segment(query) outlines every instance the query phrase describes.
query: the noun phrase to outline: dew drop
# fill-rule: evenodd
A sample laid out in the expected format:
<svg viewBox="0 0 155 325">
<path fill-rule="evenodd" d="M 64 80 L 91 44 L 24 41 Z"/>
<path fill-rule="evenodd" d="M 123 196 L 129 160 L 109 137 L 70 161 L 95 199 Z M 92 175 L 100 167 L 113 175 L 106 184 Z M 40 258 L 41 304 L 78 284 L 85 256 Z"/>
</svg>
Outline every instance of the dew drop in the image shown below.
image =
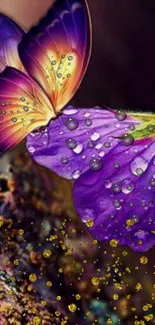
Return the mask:
<svg viewBox="0 0 155 325">
<path fill-rule="evenodd" d="M 120 166 L 121 165 L 117 162 L 114 163 L 114 168 L 119 168 Z"/>
<path fill-rule="evenodd" d="M 109 180 L 105 180 L 104 183 L 104 185 L 106 189 L 110 189 L 112 186 L 112 182 Z"/>
<path fill-rule="evenodd" d="M 120 209 L 121 207 L 121 202 L 119 200 L 115 200 L 114 199 L 113 204 L 116 209 Z"/>
<path fill-rule="evenodd" d="M 133 215 L 131 219 L 133 220 L 135 224 L 139 223 L 140 221 L 140 217 L 135 215 Z"/>
<path fill-rule="evenodd" d="M 118 184 L 114 184 L 112 187 L 113 192 L 117 194 L 121 193 L 122 191 L 122 187 Z"/>
<path fill-rule="evenodd" d="M 122 144 L 126 146 L 129 146 L 133 144 L 134 143 L 134 139 L 132 135 L 130 134 L 124 134 L 122 138 Z"/>
<path fill-rule="evenodd" d="M 77 170 L 72 173 L 72 178 L 75 180 L 79 178 L 81 174 L 81 171 L 79 170 Z"/>
<path fill-rule="evenodd" d="M 91 140 L 93 141 L 97 141 L 100 137 L 101 136 L 100 133 L 96 132 L 94 132 L 91 136 Z"/>
<path fill-rule="evenodd" d="M 66 141 L 66 145 L 70 150 L 71 148 L 71 150 L 76 148 L 77 144 L 76 140 L 71 138 L 69 139 L 67 139 Z"/>
<path fill-rule="evenodd" d="M 67 119 L 65 124 L 67 128 L 71 131 L 72 131 L 78 128 L 79 124 L 79 123 L 76 119 L 72 118 L 69 118 Z"/>
<path fill-rule="evenodd" d="M 62 157 L 61 160 L 61 161 L 63 164 L 67 164 L 69 161 L 70 160 L 66 157 Z"/>
<path fill-rule="evenodd" d="M 66 115 L 73 115 L 78 113 L 78 110 L 72 106 L 67 106 L 67 109 L 63 110 L 63 114 Z"/>
<path fill-rule="evenodd" d="M 70 78 L 71 76 L 71 74 L 67 74 L 67 78 Z"/>
<path fill-rule="evenodd" d="M 79 154 L 83 151 L 83 145 L 82 144 L 78 144 L 74 150 L 73 148 L 74 153 Z"/>
<path fill-rule="evenodd" d="M 26 100 L 24 99 L 26 98 L 22 97 L 19 99 L 23 102 Z"/>
<path fill-rule="evenodd" d="M 107 149 L 108 148 L 110 147 L 110 143 L 109 142 L 105 142 L 104 145 Z"/>
<path fill-rule="evenodd" d="M 105 152 L 104 151 L 100 151 L 99 153 L 99 157 L 101 157 L 101 158 L 105 156 Z"/>
<path fill-rule="evenodd" d="M 55 65 L 56 64 L 56 60 L 53 60 L 52 63 L 52 65 Z"/>
<path fill-rule="evenodd" d="M 5 109 L 4 111 L 3 109 L 2 114 L 5 115 L 6 113 Z"/>
<path fill-rule="evenodd" d="M 29 107 L 28 106 L 24 106 L 23 109 L 26 113 L 27 112 L 29 111 Z"/>
<path fill-rule="evenodd" d="M 58 78 L 61 78 L 62 76 L 61 72 L 60 74 L 59 72 L 57 75 Z"/>
<path fill-rule="evenodd" d="M 4 107 L 6 106 L 6 103 L 5 102 L 1 102 L 1 106 Z"/>
<path fill-rule="evenodd" d="M 102 169 L 103 165 L 101 160 L 96 158 L 92 158 L 94 159 L 91 159 L 90 164 L 89 162 L 90 168 L 94 171 L 98 171 Z"/>
<path fill-rule="evenodd" d="M 125 179 L 122 183 L 122 192 L 126 194 L 129 194 L 132 190 L 133 192 L 134 186 L 133 182 L 129 179 Z"/>
<path fill-rule="evenodd" d="M 109 216 L 112 220 L 113 219 L 115 218 L 115 215 L 111 213 Z"/>
<path fill-rule="evenodd" d="M 155 187 L 155 178 L 151 178 L 150 182 L 149 183 L 151 187 Z"/>
<path fill-rule="evenodd" d="M 89 118 L 91 115 L 91 113 L 87 112 L 85 114 L 84 112 L 84 117 L 87 118 Z"/>
<path fill-rule="evenodd" d="M 152 125 L 148 125 L 147 128 L 149 132 L 153 132 L 154 130 L 154 126 Z"/>
<path fill-rule="evenodd" d="M 70 61 L 74 60 L 73 59 L 73 56 L 69 56 L 68 59 Z"/>
<path fill-rule="evenodd" d="M 139 176 L 143 174 L 143 172 L 144 172 L 142 168 L 137 168 L 136 170 L 136 174 Z"/>
<path fill-rule="evenodd" d="M 14 123 L 17 122 L 17 118 L 15 117 L 14 117 L 10 120 Z"/>
<path fill-rule="evenodd" d="M 88 119 L 86 120 L 85 121 L 85 125 L 87 126 L 91 126 L 92 124 L 92 120 Z"/>
<path fill-rule="evenodd" d="M 129 126 L 129 129 L 133 131 L 134 129 L 135 131 L 135 126 L 132 122 Z"/>
<path fill-rule="evenodd" d="M 94 147 L 98 150 L 100 150 L 103 146 L 103 144 L 101 143 L 99 143 Z"/>
<path fill-rule="evenodd" d="M 28 150 L 30 153 L 33 153 L 37 150 L 32 146 L 30 146 L 29 145 Z"/>
<path fill-rule="evenodd" d="M 132 162 L 130 166 L 131 171 L 134 175 L 139 176 L 145 172 L 148 166 L 148 164 L 147 160 L 142 157 L 136 157 Z"/>
<path fill-rule="evenodd" d="M 87 144 L 88 148 L 90 148 L 91 149 L 95 147 L 95 143 L 93 141 L 89 141 Z"/>
<path fill-rule="evenodd" d="M 118 110 L 115 114 L 116 119 L 120 121 L 124 121 L 125 120 L 127 116 L 125 112 L 119 111 Z"/>
</svg>

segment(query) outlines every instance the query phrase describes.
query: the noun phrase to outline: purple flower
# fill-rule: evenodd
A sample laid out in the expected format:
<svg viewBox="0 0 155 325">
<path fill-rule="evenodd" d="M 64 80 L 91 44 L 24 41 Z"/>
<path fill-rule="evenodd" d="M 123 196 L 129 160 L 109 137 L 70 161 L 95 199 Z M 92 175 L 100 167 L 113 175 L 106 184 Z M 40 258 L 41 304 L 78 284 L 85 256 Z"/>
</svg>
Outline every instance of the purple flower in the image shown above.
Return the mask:
<svg viewBox="0 0 155 325">
<path fill-rule="evenodd" d="M 143 115 L 137 114 L 127 115 L 122 112 L 115 112 L 105 109 L 101 109 L 97 107 L 92 109 L 79 109 L 72 107 L 68 107 L 63 110 L 63 114 L 49 125 L 44 131 L 32 134 L 27 137 L 27 149 L 36 162 L 47 167 L 61 176 L 75 181 L 73 189 L 73 196 L 75 207 L 83 222 L 87 224 L 88 220 L 94 221 L 90 231 L 95 239 L 109 241 L 113 239 L 117 240 L 119 244 L 128 246 L 137 251 L 145 251 L 151 248 L 155 242 L 155 142 L 153 138 L 154 129 L 153 125 L 148 124 L 148 117 Z"/>
</svg>

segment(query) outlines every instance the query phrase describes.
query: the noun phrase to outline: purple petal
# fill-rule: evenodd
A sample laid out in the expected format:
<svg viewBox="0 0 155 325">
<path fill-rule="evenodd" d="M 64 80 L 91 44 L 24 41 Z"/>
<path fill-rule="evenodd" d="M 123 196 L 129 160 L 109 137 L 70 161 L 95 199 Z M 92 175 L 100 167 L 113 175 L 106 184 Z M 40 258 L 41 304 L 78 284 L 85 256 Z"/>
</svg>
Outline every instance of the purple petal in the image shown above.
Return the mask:
<svg viewBox="0 0 155 325">
<path fill-rule="evenodd" d="M 27 137 L 27 149 L 36 162 L 54 171 L 61 176 L 70 179 L 78 179 L 81 174 L 82 174 L 90 168 L 98 170 L 102 169 L 102 158 L 120 142 L 120 139 L 114 137 L 119 137 L 130 131 L 129 130 L 130 126 L 134 124 L 135 126 L 140 123 L 127 116 L 115 116 L 115 113 L 107 109 L 94 108 L 90 109 L 79 109 L 72 107 L 68 107 L 63 110 L 63 114 L 55 120 L 51 122 L 49 126 L 42 132 L 32 134 Z"/>
<path fill-rule="evenodd" d="M 135 144 L 127 148 L 121 144 L 116 145 L 102 160 L 103 166 L 102 171 L 96 172 L 89 170 L 85 173 L 75 182 L 74 189 L 74 197 L 75 207 L 83 222 L 85 222 L 89 219 L 94 220 L 94 227 L 89 229 L 93 236 L 99 240 L 110 240 L 115 239 L 119 241 L 119 244 L 126 245 L 137 251 L 145 251 L 152 247 L 155 243 L 155 158 L 155 142 L 150 138 L 136 141 Z"/>
</svg>

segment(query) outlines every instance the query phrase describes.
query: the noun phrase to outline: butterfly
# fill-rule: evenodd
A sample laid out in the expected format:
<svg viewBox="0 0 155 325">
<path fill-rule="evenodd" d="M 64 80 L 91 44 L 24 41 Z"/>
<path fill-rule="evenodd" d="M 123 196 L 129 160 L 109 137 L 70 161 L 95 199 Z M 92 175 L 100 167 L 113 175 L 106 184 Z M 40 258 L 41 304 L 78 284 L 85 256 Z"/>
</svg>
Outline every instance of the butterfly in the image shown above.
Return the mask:
<svg viewBox="0 0 155 325">
<path fill-rule="evenodd" d="M 61 176 L 74 181 L 73 190 L 73 198 L 75 207 L 80 217 L 89 229 L 94 238 L 111 242 L 115 247 L 117 244 L 126 245 L 137 251 L 145 251 L 151 248 L 155 243 L 155 119 L 152 113 L 145 113 L 118 111 L 106 107 L 76 108 L 70 105 L 66 106 L 78 88 L 88 65 L 91 52 L 91 41 L 92 37 L 90 16 L 87 4 L 84 0 L 57 0 L 46 16 L 39 24 L 24 35 L 14 48 L 16 52 L 18 47 L 19 59 L 16 68 L 7 67 L 0 76 L 0 149 L 2 153 L 12 148 L 25 138 L 27 150 L 36 162 L 52 170 Z M 16 32 L 12 27 L 12 36 L 14 39 Z M 19 62 L 22 63 L 23 70 L 19 69 Z"/>
</svg>

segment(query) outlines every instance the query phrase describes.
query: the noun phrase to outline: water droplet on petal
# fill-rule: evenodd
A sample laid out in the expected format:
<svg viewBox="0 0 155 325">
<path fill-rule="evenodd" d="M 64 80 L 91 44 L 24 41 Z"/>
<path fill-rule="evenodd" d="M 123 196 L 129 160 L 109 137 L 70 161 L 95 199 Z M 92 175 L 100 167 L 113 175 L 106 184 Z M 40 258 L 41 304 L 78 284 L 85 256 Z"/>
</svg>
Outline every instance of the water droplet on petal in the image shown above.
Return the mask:
<svg viewBox="0 0 155 325">
<path fill-rule="evenodd" d="M 139 176 L 144 173 L 148 166 L 148 163 L 146 159 L 142 157 L 136 157 L 131 163 L 130 167 L 131 171 L 134 175 Z"/>
<path fill-rule="evenodd" d="M 6 106 L 6 103 L 5 102 L 1 102 L 1 106 L 4 107 Z"/>
<path fill-rule="evenodd" d="M 42 141 L 43 145 L 47 145 L 49 141 L 49 135 L 45 133 L 44 133 L 42 137 Z"/>
<path fill-rule="evenodd" d="M 147 128 L 149 132 L 153 132 L 154 130 L 154 125 L 148 125 Z"/>
<path fill-rule="evenodd" d="M 71 106 L 68 106 L 67 108 L 63 110 L 63 114 L 66 115 L 73 115 L 78 113 L 78 110 L 75 108 Z"/>
<path fill-rule="evenodd" d="M 53 60 L 52 63 L 52 65 L 55 65 L 56 64 L 56 60 Z"/>
<path fill-rule="evenodd" d="M 122 191 L 122 187 L 118 184 L 114 184 L 112 187 L 113 192 L 117 194 L 121 193 Z"/>
<path fill-rule="evenodd" d="M 73 56 L 69 56 L 68 59 L 70 61 L 74 60 L 73 59 Z"/>
<path fill-rule="evenodd" d="M 126 194 L 128 194 L 134 189 L 134 185 L 132 181 L 129 179 L 125 179 L 122 183 L 122 192 Z"/>
<path fill-rule="evenodd" d="M 25 101 L 25 98 L 23 97 L 20 98 L 21 101 Z"/>
<path fill-rule="evenodd" d="M 61 161 L 63 164 L 67 164 L 69 161 L 70 160 L 66 157 L 62 157 L 61 160 Z"/>
<path fill-rule="evenodd" d="M 129 146 L 133 144 L 134 143 L 134 139 L 132 135 L 130 134 L 124 134 L 124 136 L 122 138 L 122 144 L 126 146 Z"/>
<path fill-rule="evenodd" d="M 93 141 L 89 141 L 87 144 L 88 148 L 90 148 L 91 149 L 95 147 L 95 143 Z"/>
<path fill-rule="evenodd" d="M 101 143 L 99 143 L 94 147 L 98 150 L 100 150 L 103 146 L 103 144 Z"/>
<path fill-rule="evenodd" d="M 132 219 L 134 222 L 134 224 L 136 224 L 140 222 L 140 217 L 135 215 L 133 215 Z"/>
<path fill-rule="evenodd" d="M 104 145 L 107 149 L 108 148 L 110 147 L 110 142 L 105 142 Z"/>
<path fill-rule="evenodd" d="M 93 141 L 97 141 L 100 137 L 101 136 L 100 133 L 96 132 L 94 132 L 91 136 L 91 140 Z"/>
<path fill-rule="evenodd" d="M 115 114 L 116 119 L 120 121 L 124 121 L 125 120 L 127 116 L 125 112 L 119 111 L 118 110 Z"/>
<path fill-rule="evenodd" d="M 91 113 L 87 112 L 85 114 L 84 112 L 84 117 L 88 118 L 89 117 L 91 116 Z"/>
<path fill-rule="evenodd" d="M 72 131 L 78 128 L 79 124 L 79 123 L 76 119 L 72 118 L 69 118 L 67 119 L 65 124 L 67 128 L 71 131 Z"/>
<path fill-rule="evenodd" d="M 110 189 L 112 186 L 112 182 L 109 180 L 105 180 L 104 183 L 106 189 Z"/>
<path fill-rule="evenodd" d="M 62 76 L 61 72 L 60 74 L 59 72 L 57 75 L 58 78 L 61 78 Z"/>
<path fill-rule="evenodd" d="M 88 119 L 85 121 L 85 125 L 87 126 L 91 126 L 92 124 L 92 120 Z"/>
<path fill-rule="evenodd" d="M 143 174 L 143 172 L 144 172 L 142 168 L 137 168 L 136 170 L 136 174 L 139 176 Z"/>
<path fill-rule="evenodd" d="M 79 170 L 77 170 L 73 172 L 72 177 L 74 180 L 78 179 L 80 176 L 81 175 L 81 171 Z"/>
<path fill-rule="evenodd" d="M 37 150 L 32 146 L 30 146 L 29 145 L 28 150 L 30 153 L 33 153 Z"/>
<path fill-rule="evenodd" d="M 17 118 L 15 117 L 14 117 L 10 120 L 14 123 L 17 122 Z"/>
<path fill-rule="evenodd" d="M 94 159 L 91 159 L 90 164 L 89 162 L 90 168 L 94 171 L 98 171 L 102 169 L 103 165 L 101 160 L 96 158 L 92 158 Z"/>
<path fill-rule="evenodd" d="M 100 156 L 98 157 L 102 157 L 101 158 L 105 156 L 105 152 L 104 151 L 100 151 L 98 155 Z"/>
<path fill-rule="evenodd" d="M 119 200 L 115 200 L 114 199 L 113 204 L 116 209 L 120 209 L 121 207 L 121 202 Z"/>
<path fill-rule="evenodd" d="M 74 150 L 73 151 L 74 153 L 79 154 L 83 151 L 83 145 L 82 144 L 78 144 Z"/>
<path fill-rule="evenodd" d="M 114 219 L 115 217 L 115 215 L 111 213 L 110 216 L 111 219 Z"/>
<path fill-rule="evenodd" d="M 29 107 L 28 106 L 24 106 L 23 109 L 25 112 L 29 111 Z"/>
<path fill-rule="evenodd" d="M 149 183 L 151 187 L 155 187 L 155 178 L 151 178 L 150 182 Z"/>
<path fill-rule="evenodd" d="M 114 165 L 115 168 L 119 168 L 120 166 L 121 165 L 117 162 L 115 162 Z"/>
<path fill-rule="evenodd" d="M 134 129 L 135 131 L 135 126 L 132 122 L 129 126 L 129 129 L 133 131 Z"/>
<path fill-rule="evenodd" d="M 76 148 L 77 144 L 76 140 L 72 138 L 68 139 L 66 141 L 66 145 L 70 150 L 71 148 L 71 150 Z"/>
</svg>

